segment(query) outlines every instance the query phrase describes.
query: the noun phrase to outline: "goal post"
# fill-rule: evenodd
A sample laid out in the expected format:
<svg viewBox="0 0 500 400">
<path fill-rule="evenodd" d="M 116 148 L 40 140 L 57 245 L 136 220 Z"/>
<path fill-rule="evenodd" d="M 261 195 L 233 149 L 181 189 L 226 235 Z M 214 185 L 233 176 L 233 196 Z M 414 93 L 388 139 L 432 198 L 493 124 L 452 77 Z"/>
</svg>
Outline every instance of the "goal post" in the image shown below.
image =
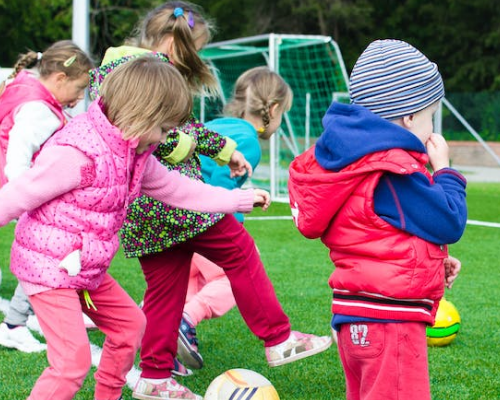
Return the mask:
<svg viewBox="0 0 500 400">
<path fill-rule="evenodd" d="M 224 103 L 231 95 L 235 81 L 241 73 L 253 67 L 265 65 L 280 74 L 291 87 L 294 95 L 292 109 L 284 115 L 281 129 L 268 141 L 261 141 L 263 152 L 262 160 L 251 181 L 252 185 L 269 189 L 273 201 L 288 201 L 287 183 L 288 179 L 288 167 L 293 158 L 313 144 L 322 131 L 322 118 L 334 98 L 339 101 L 348 101 L 348 76 L 338 44 L 328 36 L 280 34 L 267 34 L 213 43 L 206 46 L 201 52 L 201 56 L 213 69 L 220 83 L 221 97 L 215 100 L 204 98 L 197 102 L 197 111 L 202 120 L 209 120 L 220 115 Z"/>
</svg>

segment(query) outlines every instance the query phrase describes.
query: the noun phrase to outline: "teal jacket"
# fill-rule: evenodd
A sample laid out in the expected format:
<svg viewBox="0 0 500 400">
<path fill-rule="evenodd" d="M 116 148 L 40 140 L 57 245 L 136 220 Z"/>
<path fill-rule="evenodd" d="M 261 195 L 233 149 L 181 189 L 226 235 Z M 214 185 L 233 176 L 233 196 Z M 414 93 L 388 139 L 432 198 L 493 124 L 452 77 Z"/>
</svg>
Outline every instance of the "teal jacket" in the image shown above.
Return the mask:
<svg viewBox="0 0 500 400">
<path fill-rule="evenodd" d="M 236 149 L 242 153 L 246 159 L 251 164 L 253 171 L 258 165 L 261 158 L 261 149 L 256 130 L 250 123 L 242 119 L 230 117 L 226 117 L 213 120 L 204 124 L 208 129 L 217 132 L 223 136 L 228 137 L 235 141 L 237 145 Z M 201 163 L 201 169 L 204 180 L 211 185 L 224 187 L 228 189 L 240 188 L 245 183 L 248 178 L 247 173 L 243 176 L 234 178 L 230 178 L 230 170 L 228 166 L 218 166 L 217 163 L 208 157 L 200 155 Z M 242 223 L 244 219 L 243 214 L 238 213 L 234 216 Z"/>
</svg>

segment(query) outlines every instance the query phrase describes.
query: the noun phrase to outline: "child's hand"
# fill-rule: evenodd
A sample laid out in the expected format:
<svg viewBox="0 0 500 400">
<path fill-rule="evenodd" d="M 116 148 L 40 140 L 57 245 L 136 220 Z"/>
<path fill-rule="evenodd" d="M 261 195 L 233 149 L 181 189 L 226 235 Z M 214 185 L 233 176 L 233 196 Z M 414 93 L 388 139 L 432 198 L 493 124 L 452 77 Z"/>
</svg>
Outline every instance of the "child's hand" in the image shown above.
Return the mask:
<svg viewBox="0 0 500 400">
<path fill-rule="evenodd" d="M 254 189 L 254 207 L 258 207 L 260 206 L 263 210 L 267 210 L 271 202 L 270 198 L 270 194 L 266 191 L 261 189 Z"/>
<path fill-rule="evenodd" d="M 449 289 L 451 289 L 454 281 L 457 277 L 461 269 L 461 262 L 457 259 L 451 256 L 447 257 L 449 258 L 444 259 L 445 275 L 445 286 Z"/>
<path fill-rule="evenodd" d="M 443 136 L 438 134 L 433 133 L 429 138 L 426 144 L 427 152 L 429 156 L 429 160 L 432 168 L 434 172 L 444 168 L 449 168 L 449 151 L 448 146 Z"/>
<path fill-rule="evenodd" d="M 235 150 L 231 156 L 231 158 L 228 164 L 230 168 L 231 172 L 230 174 L 231 178 L 245 175 L 245 173 L 248 173 L 248 177 L 252 177 L 252 168 L 249 162 L 247 161 L 242 153 L 236 150 Z"/>
</svg>

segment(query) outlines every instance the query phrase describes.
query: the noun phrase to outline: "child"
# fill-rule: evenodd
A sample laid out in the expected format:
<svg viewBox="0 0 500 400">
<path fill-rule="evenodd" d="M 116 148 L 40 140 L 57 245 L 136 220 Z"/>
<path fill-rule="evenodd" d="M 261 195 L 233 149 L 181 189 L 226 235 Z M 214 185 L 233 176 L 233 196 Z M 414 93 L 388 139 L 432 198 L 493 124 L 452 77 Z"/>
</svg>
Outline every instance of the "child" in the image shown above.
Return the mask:
<svg viewBox="0 0 500 400">
<path fill-rule="evenodd" d="M 427 360 L 426 325 L 432 324 L 445 286 L 450 287 L 460 268 L 460 262 L 448 256 L 446 245 L 459 240 L 465 228 L 467 216 L 465 197 L 466 179 L 457 171 L 450 168 L 447 145 L 443 137 L 433 132 L 433 116 L 444 93 L 443 82 L 436 65 L 408 43 L 397 40 L 376 40 L 368 46 L 357 61 L 350 77 L 350 105 L 332 103 L 323 120 L 324 131 L 314 147 L 295 159 L 290 166 L 289 194 L 294 218 L 300 231 L 308 238 L 320 237 L 330 251 L 330 256 L 336 267 L 328 282 L 333 289 L 332 326 L 338 333 L 338 346 L 346 380 L 347 399 L 391 399 L 420 400 L 431 399 Z M 429 161 L 433 171 L 432 176 L 425 167 Z"/>
<path fill-rule="evenodd" d="M 243 73 L 236 81 L 232 98 L 225 107 L 224 113 L 226 117 L 216 119 L 207 123 L 207 128 L 228 136 L 237 143 L 237 148 L 251 164 L 254 171 L 261 159 L 261 150 L 259 139 L 268 140 L 281 125 L 283 113 L 290 109 L 293 95 L 289 85 L 276 73 L 265 67 L 255 67 Z M 179 355 L 186 365 L 193 368 L 199 368 L 201 363 L 198 354 L 198 344 L 196 338 L 196 325 L 203 320 L 222 316 L 236 305 L 230 283 L 223 269 L 200 255 L 195 253 L 192 258 L 187 296 L 179 332 L 178 349 Z M 242 186 L 247 181 L 247 176 L 231 178 L 229 168 L 225 166 L 220 167 L 208 157 L 200 156 L 203 179 L 208 183 L 230 189 Z M 243 214 L 235 214 L 237 220 L 243 222 Z"/>
<path fill-rule="evenodd" d="M 86 313 L 106 336 L 100 363 L 96 373 L 95 399 L 119 400 L 127 372 L 131 369 L 146 323 L 143 313 L 136 304 L 106 271 L 119 245 L 118 232 L 125 217 L 128 204 L 141 192 L 179 207 L 193 208 L 208 212 L 249 212 L 256 203 L 268 208 L 269 194 L 261 190 L 229 190 L 209 186 L 167 170 L 151 154 L 157 144 L 164 139 L 168 130 L 186 120 L 191 111 L 192 101 L 183 78 L 175 68 L 153 57 L 145 56 L 136 59 L 118 68 L 105 81 L 101 91 L 102 97 L 91 104 L 87 112 L 77 116 L 47 141 L 31 169 L 0 189 L 0 226 L 19 216 L 11 253 L 11 270 L 19 280 L 37 315 L 47 342 L 47 355 L 50 365 L 37 381 L 28 399 L 71 399 L 80 388 L 91 365 L 90 347 L 81 313 Z"/>
<path fill-rule="evenodd" d="M 45 141 L 67 122 L 66 107 L 73 107 L 82 99 L 89 80 L 88 73 L 93 66 L 92 61 L 80 48 L 70 41 L 65 40 L 54 43 L 42 53 L 30 51 L 20 56 L 9 79 L 4 92 L 0 98 L 0 187 L 9 180 L 13 180 L 31 167 L 31 163 Z M 23 292 L 22 287 L 18 285 L 12 298 L 4 320 L 0 325 L 0 345 L 17 349 L 23 352 L 38 352 L 46 349 L 46 345 L 38 341 L 31 333 L 26 326 L 29 315 L 33 313 L 27 297 Z M 33 70 L 29 71 L 24 68 L 37 67 L 37 75 Z"/>
<path fill-rule="evenodd" d="M 166 205 L 144 195 L 130 205 L 127 217 L 121 232 L 126 257 L 138 257 L 147 282 L 143 310 L 148 321 L 141 347 L 141 375 L 132 395 L 138 399 L 199 399 L 200 397 L 178 383 L 171 377 L 177 350 L 178 329 L 171 328 L 180 326 L 188 283 L 191 259 L 194 253 L 198 253 L 225 269 L 239 309 L 245 321 L 254 334 L 265 343 L 267 361 L 272 366 L 282 365 L 326 350 L 331 344 L 331 337 L 319 337 L 291 331 L 289 319 L 282 309 L 256 249 L 253 239 L 233 215 L 194 213 Z M 210 26 L 202 16 L 198 8 L 187 2 L 166 2 L 149 13 L 141 24 L 136 39 L 128 41 L 136 47 L 127 46 L 107 51 L 103 64 L 91 77 L 97 88 L 102 75 L 119 64 L 125 63 L 139 53 L 152 52 L 166 63 L 170 61 L 182 73 L 191 89 L 198 92 L 215 88 L 216 79 L 196 53 L 210 38 Z M 185 161 L 176 153 L 189 154 L 178 149 L 185 140 L 173 135 L 155 151 L 155 155 L 165 165 L 195 180 L 202 180 L 198 153 L 209 156 L 219 163 L 225 163 L 234 156 L 236 143 L 209 130 L 192 117 L 188 122 L 176 130 L 188 133 L 189 140 L 196 144 L 195 154 Z M 242 168 L 237 168 L 236 174 L 241 176 Z M 115 59 L 112 54 L 124 56 Z"/>
</svg>

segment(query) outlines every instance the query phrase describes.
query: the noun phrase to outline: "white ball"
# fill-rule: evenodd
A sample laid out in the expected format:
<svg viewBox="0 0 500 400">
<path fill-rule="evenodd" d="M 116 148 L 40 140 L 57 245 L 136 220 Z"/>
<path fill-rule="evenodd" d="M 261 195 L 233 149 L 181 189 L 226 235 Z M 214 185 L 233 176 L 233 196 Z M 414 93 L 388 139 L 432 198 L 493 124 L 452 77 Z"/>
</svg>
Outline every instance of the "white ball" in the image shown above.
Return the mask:
<svg viewBox="0 0 500 400">
<path fill-rule="evenodd" d="M 260 374 L 254 371 L 246 369 L 237 368 L 229 370 L 218 376 L 211 382 L 205 394 L 204 400 L 220 400 L 241 399 L 264 400 L 279 400 L 279 396 L 276 390 L 270 381 Z"/>
</svg>

